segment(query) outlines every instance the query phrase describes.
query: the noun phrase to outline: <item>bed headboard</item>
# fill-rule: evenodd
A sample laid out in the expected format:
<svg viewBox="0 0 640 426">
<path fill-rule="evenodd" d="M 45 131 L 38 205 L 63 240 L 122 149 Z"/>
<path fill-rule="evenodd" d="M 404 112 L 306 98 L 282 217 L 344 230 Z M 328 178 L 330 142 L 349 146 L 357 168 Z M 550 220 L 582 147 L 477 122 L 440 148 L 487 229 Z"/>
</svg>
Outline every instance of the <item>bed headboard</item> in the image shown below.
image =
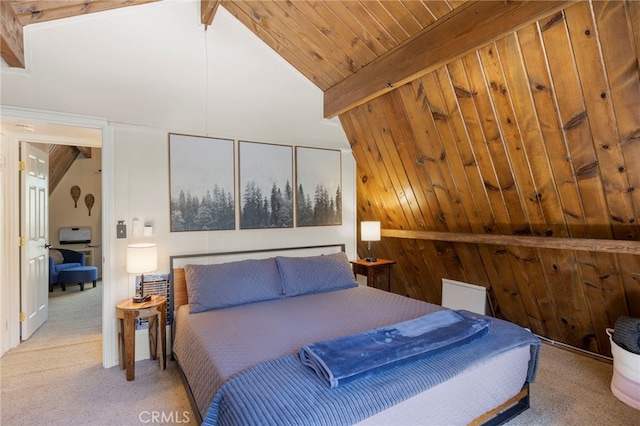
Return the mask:
<svg viewBox="0 0 640 426">
<path fill-rule="evenodd" d="M 173 325 L 173 313 L 182 305 L 188 303 L 188 298 L 186 286 L 185 274 L 183 266 L 187 264 L 214 264 L 249 259 L 262 259 L 277 256 L 310 256 L 335 253 L 340 251 L 345 252 L 345 243 L 338 244 L 277 248 L 253 250 L 211 253 L 200 253 L 170 256 L 170 288 L 169 311 L 172 327 Z"/>
</svg>

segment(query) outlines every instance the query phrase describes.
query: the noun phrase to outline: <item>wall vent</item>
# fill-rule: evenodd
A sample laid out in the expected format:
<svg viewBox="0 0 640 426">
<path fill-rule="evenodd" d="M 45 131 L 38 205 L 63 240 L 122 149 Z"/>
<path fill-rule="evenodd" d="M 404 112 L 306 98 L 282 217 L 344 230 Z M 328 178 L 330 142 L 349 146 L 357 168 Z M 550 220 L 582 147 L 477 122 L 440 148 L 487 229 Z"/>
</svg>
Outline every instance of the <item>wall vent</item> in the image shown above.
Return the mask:
<svg viewBox="0 0 640 426">
<path fill-rule="evenodd" d="M 487 296 L 485 287 L 444 278 L 442 280 L 442 306 L 452 309 L 464 309 L 476 313 L 485 315 L 487 312 Z"/>
</svg>

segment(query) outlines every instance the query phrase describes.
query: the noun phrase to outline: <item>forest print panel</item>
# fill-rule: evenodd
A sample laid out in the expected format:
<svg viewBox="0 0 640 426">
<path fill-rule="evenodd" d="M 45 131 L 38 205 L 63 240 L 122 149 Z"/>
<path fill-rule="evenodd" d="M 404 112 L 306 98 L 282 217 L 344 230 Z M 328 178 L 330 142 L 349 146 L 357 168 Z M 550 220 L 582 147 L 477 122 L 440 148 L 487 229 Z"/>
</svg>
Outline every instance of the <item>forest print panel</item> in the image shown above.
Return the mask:
<svg viewBox="0 0 640 426">
<path fill-rule="evenodd" d="M 293 228 L 293 162 L 292 155 L 294 149 L 290 146 L 277 145 L 239 141 L 240 187 L 241 192 L 240 229 L 272 228 Z"/>
<path fill-rule="evenodd" d="M 174 134 L 169 134 L 170 216 L 171 231 L 235 230 L 234 141 L 230 140 Z"/>
<path fill-rule="evenodd" d="M 296 225 L 300 227 L 311 226 L 342 225 L 341 151 L 336 150 L 296 147 L 296 193 L 297 213 Z"/>
</svg>

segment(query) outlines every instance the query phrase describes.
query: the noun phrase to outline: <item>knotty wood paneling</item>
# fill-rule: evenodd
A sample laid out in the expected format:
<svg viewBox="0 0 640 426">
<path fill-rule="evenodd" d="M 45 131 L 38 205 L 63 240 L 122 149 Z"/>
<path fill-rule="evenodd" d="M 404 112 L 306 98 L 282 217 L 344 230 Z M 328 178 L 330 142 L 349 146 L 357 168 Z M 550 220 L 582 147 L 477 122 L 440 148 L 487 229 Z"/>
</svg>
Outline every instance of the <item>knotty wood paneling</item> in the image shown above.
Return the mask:
<svg viewBox="0 0 640 426">
<path fill-rule="evenodd" d="M 503 36 L 566 6 L 568 1 L 543 1 L 490 2 L 470 1 L 450 12 L 425 30 L 417 33 L 400 45 L 388 45 L 386 53 L 358 72 L 336 83 L 324 92 L 324 117 L 332 117 L 426 74 L 449 61 L 457 58 L 473 50 L 479 45 Z M 364 1 L 357 4 L 368 5 L 377 3 Z"/>
<path fill-rule="evenodd" d="M 340 116 L 358 166 L 358 219 L 381 220 L 383 229 L 514 236 L 580 240 L 624 240 L 633 250 L 638 241 L 640 161 L 640 81 L 638 62 L 640 31 L 640 8 L 634 2 L 606 1 L 578 3 L 491 43 L 481 45 L 473 52 Z M 385 237 L 375 246 L 380 256 L 396 259 L 393 291 L 439 303 L 441 278 L 457 279 L 489 287 L 497 305 L 497 315 L 529 328 L 545 337 L 610 356 L 609 340 L 605 332 L 621 314 L 637 316 L 640 310 L 640 255 L 608 252 L 591 243 L 587 250 L 549 247 L 503 242 L 496 245 L 470 242 Z"/>
<path fill-rule="evenodd" d="M 325 92 L 374 62 L 378 61 L 392 50 L 401 46 L 439 20 L 459 8 L 473 6 L 475 2 L 457 2 L 433 0 L 423 2 L 414 0 L 398 1 L 355 1 L 351 0 L 297 1 L 256 1 L 222 0 L 221 5 L 225 8 L 286 60 Z M 476 15 L 470 10 L 470 16 Z"/>
</svg>

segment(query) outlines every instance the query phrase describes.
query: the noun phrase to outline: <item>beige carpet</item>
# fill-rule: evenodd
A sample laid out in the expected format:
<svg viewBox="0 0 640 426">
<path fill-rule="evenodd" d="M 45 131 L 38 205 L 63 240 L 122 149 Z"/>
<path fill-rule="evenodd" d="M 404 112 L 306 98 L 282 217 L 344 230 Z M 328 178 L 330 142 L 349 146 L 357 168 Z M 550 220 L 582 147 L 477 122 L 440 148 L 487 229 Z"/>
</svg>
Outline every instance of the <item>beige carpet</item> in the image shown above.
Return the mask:
<svg viewBox="0 0 640 426">
<path fill-rule="evenodd" d="M 165 371 L 159 370 L 157 362 L 149 360 L 136 362 L 136 380 L 127 383 L 123 372 L 118 367 L 102 369 L 101 338 L 101 284 L 95 289 L 88 285 L 82 293 L 76 285 L 63 292 L 58 289 L 51 294 L 49 319 L 30 339 L 0 358 L 0 422 L 1 426 L 26 425 L 93 425 L 196 424 L 185 390 L 174 362 L 170 361 Z M 618 401 L 609 390 L 612 371 L 612 364 L 548 345 L 543 345 L 538 378 L 531 387 L 532 407 L 509 423 L 510 426 L 553 425 L 563 426 L 640 425 L 640 412 Z"/>
<path fill-rule="evenodd" d="M 98 287 L 86 286 L 82 293 L 77 286 L 70 286 L 65 293 L 57 289 L 50 294 L 49 319 L 30 339 L 4 354 L 0 361 L 0 422 L 1 426 L 26 425 L 93 425 L 196 424 L 181 379 L 174 362 L 169 362 L 165 371 L 159 370 L 157 361 L 148 360 L 136 362 L 135 381 L 127 382 L 124 371 L 116 367 L 105 369 L 102 366 L 101 322 L 101 286 L 99 282 Z"/>
<path fill-rule="evenodd" d="M 530 387 L 531 395 L 531 408 L 506 424 L 510 426 L 556 425 L 569 426 L 625 426 L 640 425 L 640 412 L 621 402 L 610 392 L 610 385 L 613 368 L 611 363 L 543 343 L 537 379 Z"/>
</svg>

